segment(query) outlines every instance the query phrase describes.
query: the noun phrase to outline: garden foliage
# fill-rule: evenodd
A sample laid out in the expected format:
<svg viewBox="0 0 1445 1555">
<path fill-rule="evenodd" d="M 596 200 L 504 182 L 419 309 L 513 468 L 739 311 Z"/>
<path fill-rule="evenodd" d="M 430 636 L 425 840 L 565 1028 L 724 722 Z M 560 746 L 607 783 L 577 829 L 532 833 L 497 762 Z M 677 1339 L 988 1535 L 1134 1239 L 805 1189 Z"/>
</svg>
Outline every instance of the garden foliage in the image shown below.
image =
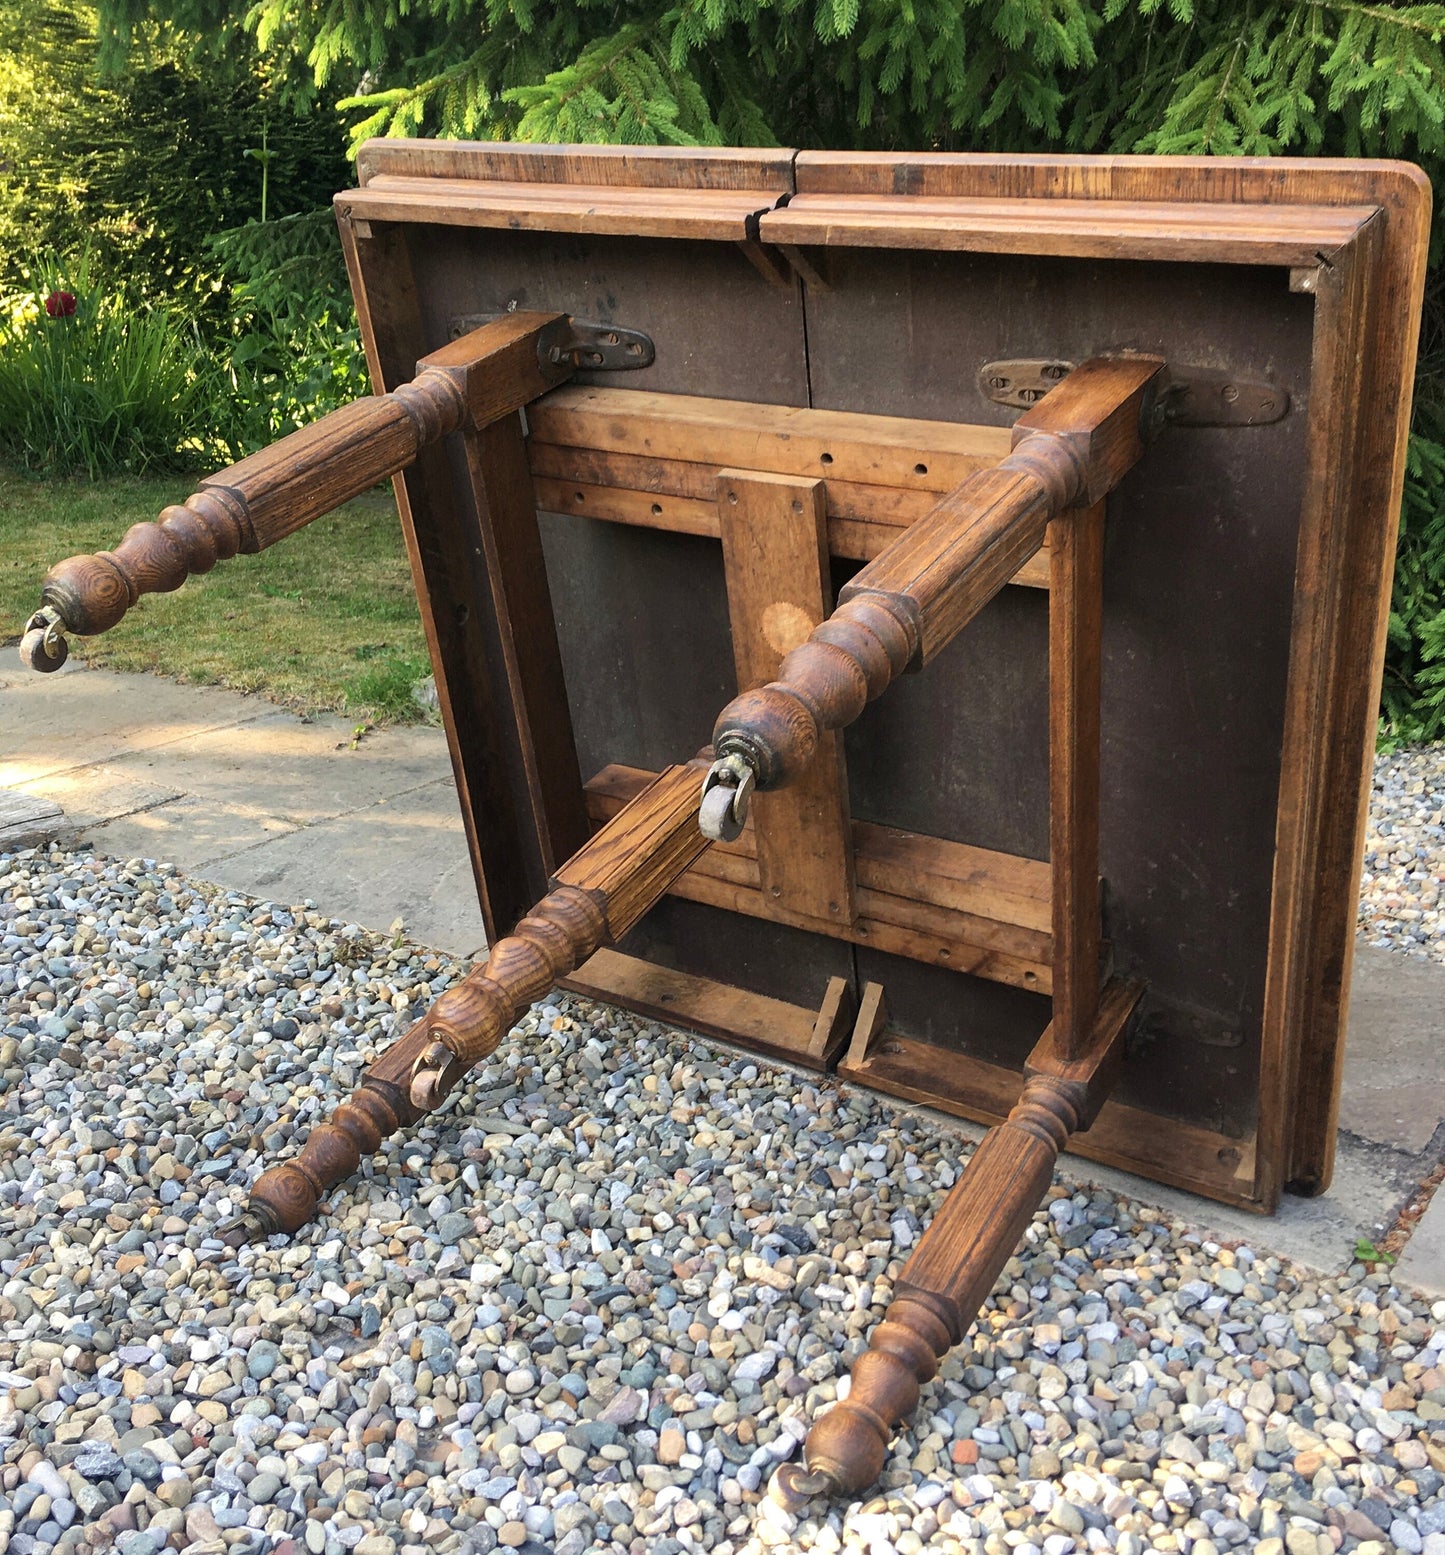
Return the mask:
<svg viewBox="0 0 1445 1555">
<path fill-rule="evenodd" d="M 97 74 L 97 13 L 70 0 L 15 0 L 0 9 L 0 442 L 10 463 L 38 471 L 108 471 L 227 462 L 367 389 L 329 198 L 349 177 L 340 125 L 329 102 L 298 117 L 296 100 L 242 36 L 220 61 L 197 58 L 193 39 L 156 24 L 141 30 L 124 75 Z M 55 288 L 79 298 L 77 313 L 57 322 L 41 306 Z M 268 221 L 260 221 L 263 181 L 269 186 Z"/>
<path fill-rule="evenodd" d="M 1438 185 L 1445 170 L 1445 5 L 1365 0 L 597 0 L 319 0 L 302 6 L 280 0 L 102 0 L 100 44 L 112 64 L 167 39 L 207 40 L 219 58 L 249 36 L 260 48 L 272 97 L 308 108 L 335 95 L 353 136 L 404 134 L 673 144 L 778 143 L 806 146 L 1152 153 L 1404 155 L 1422 163 Z M 1442 270 L 1432 270 L 1384 703 L 1387 731 L 1394 739 L 1445 735 L 1445 356 L 1435 345 Z"/>
<path fill-rule="evenodd" d="M 218 419 L 218 431 L 232 458 L 256 449 L 371 390 L 332 210 L 327 207 L 222 231 L 208 241 L 207 252 L 218 274 L 226 280 L 230 302 L 229 329 L 221 362 L 222 394 L 231 409 Z"/>
<path fill-rule="evenodd" d="M 39 267 L 30 278 L 33 287 L 0 316 L 0 451 L 11 464 L 38 471 L 80 471 L 93 478 L 118 471 L 137 473 L 191 462 L 205 445 L 210 362 L 193 325 L 165 310 L 109 294 L 95 283 L 88 255 L 63 268 Z"/>
<path fill-rule="evenodd" d="M 132 29 L 155 15 L 213 37 L 240 14 L 290 81 L 330 89 L 365 83 L 346 102 L 355 134 L 406 133 L 689 144 L 772 139 L 788 144 L 1233 153 L 1409 151 L 1438 156 L 1442 143 L 1442 5 L 1395 5 L 1374 0 L 680 0 L 561 0 L 544 5 L 532 0 L 357 0 L 297 7 L 289 0 L 258 0 L 241 14 L 223 0 L 104 0 L 110 46 L 120 51 Z"/>
<path fill-rule="evenodd" d="M 192 44 L 169 29 L 149 27 L 139 33 L 124 76 L 98 74 L 96 11 L 72 0 L 7 0 L 0 7 L 0 284 L 14 284 L 27 257 L 41 251 L 91 251 L 93 268 L 139 296 L 214 318 L 224 314 L 228 300 L 207 250 L 212 235 L 260 218 L 263 164 L 248 153 L 267 146 L 272 216 L 311 211 L 326 203 L 348 178 L 343 139 L 330 109 L 298 119 L 284 84 L 242 37 L 212 61 L 192 58 Z"/>
</svg>

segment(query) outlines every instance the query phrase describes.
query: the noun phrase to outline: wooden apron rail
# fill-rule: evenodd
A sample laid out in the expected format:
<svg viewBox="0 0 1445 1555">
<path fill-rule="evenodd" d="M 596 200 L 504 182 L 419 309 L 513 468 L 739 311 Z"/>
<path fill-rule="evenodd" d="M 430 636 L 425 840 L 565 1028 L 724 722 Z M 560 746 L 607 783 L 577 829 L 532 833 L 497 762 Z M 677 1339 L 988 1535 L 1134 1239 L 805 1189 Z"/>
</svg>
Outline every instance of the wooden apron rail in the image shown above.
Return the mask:
<svg viewBox="0 0 1445 1555">
<path fill-rule="evenodd" d="M 528 456 L 538 508 L 558 514 L 714 538 L 722 534 L 716 498 L 718 475 L 727 468 L 823 481 L 829 554 L 844 559 L 871 561 L 966 477 L 997 464 L 1012 446 L 1009 428 L 881 416 L 569 384 L 543 397 L 528 410 Z M 1011 582 L 1035 587 L 1048 587 L 1047 545 L 1022 565 Z"/>
</svg>

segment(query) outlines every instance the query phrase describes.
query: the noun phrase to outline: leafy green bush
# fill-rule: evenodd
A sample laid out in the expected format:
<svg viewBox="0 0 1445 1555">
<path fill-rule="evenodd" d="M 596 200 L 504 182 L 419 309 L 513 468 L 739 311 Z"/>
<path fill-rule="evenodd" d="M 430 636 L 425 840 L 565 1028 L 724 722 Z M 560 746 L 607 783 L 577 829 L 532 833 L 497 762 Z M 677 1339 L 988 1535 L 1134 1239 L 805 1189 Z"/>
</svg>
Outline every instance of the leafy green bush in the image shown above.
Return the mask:
<svg viewBox="0 0 1445 1555">
<path fill-rule="evenodd" d="M 1435 263 L 1427 278 L 1413 410 L 1381 700 L 1380 738 L 1383 746 L 1445 738 L 1445 269 L 1439 259 L 1445 234 L 1437 225 L 1432 244 Z"/>
<path fill-rule="evenodd" d="M 216 234 L 207 244 L 211 262 L 229 288 L 231 309 L 226 332 L 218 336 L 216 348 L 220 364 L 213 415 L 216 436 L 232 458 L 255 450 L 371 390 L 333 214 L 327 208 L 263 223 L 254 221 Z"/>
<path fill-rule="evenodd" d="M 1435 406 L 1420 405 L 1410 442 L 1382 694 L 1382 738 L 1386 745 L 1441 738 L 1445 731 L 1445 427 Z"/>
<path fill-rule="evenodd" d="M 341 127 L 327 102 L 299 116 L 247 37 L 235 36 L 209 60 L 192 58 L 193 41 L 168 28 L 139 28 L 125 73 L 100 74 L 95 66 L 100 39 L 95 8 L 81 0 L 6 0 L 0 7 L 0 285 L 18 285 L 20 260 L 35 250 L 69 253 L 88 245 L 107 275 L 124 278 L 126 292 L 207 321 L 224 319 L 229 301 L 206 252 L 211 234 L 260 215 L 264 179 L 272 215 L 316 209 L 349 178 Z"/>
<path fill-rule="evenodd" d="M 348 178 L 341 127 L 329 104 L 316 98 L 298 115 L 296 93 L 271 77 L 249 38 L 235 37 L 220 58 L 203 61 L 193 55 L 195 40 L 166 26 L 141 26 L 124 73 L 97 75 L 98 17 L 86 0 L 12 0 L 0 8 L 0 295 L 15 292 L 1 322 L 10 396 L 0 432 L 7 458 L 30 469 L 138 468 L 183 458 L 215 462 L 242 456 L 366 389 L 352 307 L 330 208 L 318 209 Z M 70 255 L 84 250 L 86 278 L 67 283 L 86 303 L 67 331 L 44 331 L 24 255 L 35 250 Z M 153 414 L 166 396 L 189 420 L 177 450 Z M 124 340 L 114 371 L 79 359 L 100 349 L 98 330 Z M 50 385 L 39 404 L 26 404 L 31 379 Z M 155 375 L 150 394 L 124 381 L 145 371 Z M 126 442 L 123 405 L 140 417 Z M 258 222 L 265 187 L 269 212 L 283 219 Z"/>
<path fill-rule="evenodd" d="M 123 296 L 102 291 L 86 255 L 66 270 L 51 261 L 35 265 L 31 288 L 0 308 L 0 450 L 17 466 L 43 473 L 83 473 L 89 476 L 185 466 L 203 456 L 212 363 L 195 329 L 163 309 L 131 305 Z"/>
<path fill-rule="evenodd" d="M 271 321 L 253 325 L 230 346 L 219 345 L 211 398 L 210 432 L 215 445 L 232 462 L 278 439 L 370 391 L 363 348 L 355 322 L 344 324 L 323 313 L 320 317 L 284 330 Z"/>
</svg>

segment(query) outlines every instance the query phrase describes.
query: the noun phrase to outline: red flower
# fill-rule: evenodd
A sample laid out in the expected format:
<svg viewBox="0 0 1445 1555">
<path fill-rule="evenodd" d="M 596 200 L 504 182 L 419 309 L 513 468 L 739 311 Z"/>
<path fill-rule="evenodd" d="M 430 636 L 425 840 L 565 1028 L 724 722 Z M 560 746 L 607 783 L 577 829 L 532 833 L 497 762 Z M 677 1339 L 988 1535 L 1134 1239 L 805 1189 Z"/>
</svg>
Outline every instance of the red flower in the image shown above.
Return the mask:
<svg viewBox="0 0 1445 1555">
<path fill-rule="evenodd" d="M 52 318 L 70 317 L 76 313 L 77 300 L 74 294 L 66 290 L 54 290 L 44 300 L 45 311 Z"/>
</svg>

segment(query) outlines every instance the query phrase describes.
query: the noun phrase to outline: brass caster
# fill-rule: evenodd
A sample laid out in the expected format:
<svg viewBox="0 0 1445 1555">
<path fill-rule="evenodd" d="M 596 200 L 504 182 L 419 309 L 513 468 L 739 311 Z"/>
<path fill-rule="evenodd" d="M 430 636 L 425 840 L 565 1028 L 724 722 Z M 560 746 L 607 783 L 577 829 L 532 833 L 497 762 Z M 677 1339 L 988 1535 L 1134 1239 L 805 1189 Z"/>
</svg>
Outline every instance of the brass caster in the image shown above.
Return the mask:
<svg viewBox="0 0 1445 1555">
<path fill-rule="evenodd" d="M 713 841 L 732 842 L 741 835 L 748 813 L 751 796 L 756 783 L 756 774 L 752 766 L 738 753 L 715 760 L 705 777 L 699 813 L 699 828 L 703 835 Z"/>
<path fill-rule="evenodd" d="M 769 1493 L 785 1510 L 796 1515 L 811 1501 L 818 1497 L 830 1497 L 837 1494 L 840 1488 L 833 1476 L 821 1469 L 809 1469 L 798 1463 L 784 1463 L 775 1471 Z"/>
<path fill-rule="evenodd" d="M 283 1229 L 263 1207 L 253 1204 L 238 1216 L 219 1227 L 216 1233 L 216 1238 L 232 1249 L 238 1249 L 252 1242 L 263 1241 Z"/>
<path fill-rule="evenodd" d="M 443 1101 L 464 1070 L 452 1049 L 440 1039 L 433 1039 L 418 1058 L 412 1070 L 409 1088 L 409 1098 L 413 1106 L 423 1111 L 432 1111 Z"/>
<path fill-rule="evenodd" d="M 53 609 L 45 607 L 35 613 L 28 621 L 19 648 L 20 657 L 28 669 L 40 673 L 49 673 L 59 670 L 68 659 L 68 645 L 63 634 L 63 622 Z"/>
</svg>

